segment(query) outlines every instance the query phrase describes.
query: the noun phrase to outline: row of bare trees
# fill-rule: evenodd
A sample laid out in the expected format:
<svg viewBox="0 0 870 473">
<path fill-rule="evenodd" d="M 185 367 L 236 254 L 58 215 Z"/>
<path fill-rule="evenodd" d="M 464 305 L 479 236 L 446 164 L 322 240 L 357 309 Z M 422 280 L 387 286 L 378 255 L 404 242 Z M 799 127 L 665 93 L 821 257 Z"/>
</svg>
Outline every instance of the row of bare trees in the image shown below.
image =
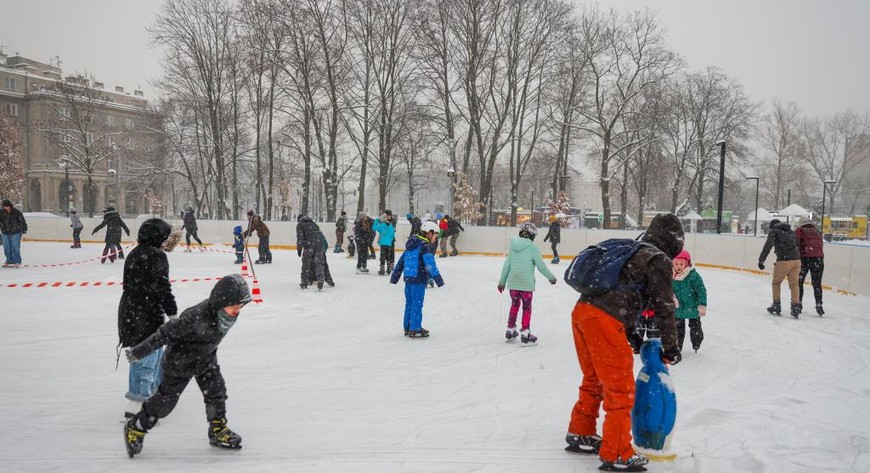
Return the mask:
<svg viewBox="0 0 870 473">
<path fill-rule="evenodd" d="M 356 192 L 358 211 L 368 207 L 384 209 L 390 192 L 404 186 L 411 212 L 419 192 L 437 185 L 438 169 L 453 168 L 451 191 L 457 190 L 459 175 L 468 177 L 484 210 L 463 217 L 483 223 L 494 206 L 511 207 L 511 223 L 528 192 L 542 181 L 556 196 L 579 171 L 594 170 L 599 181 L 605 221 L 609 222 L 615 198 L 622 213 L 636 207 L 638 218 L 649 207 L 699 211 L 711 205 L 718 176 L 717 141 L 729 142 L 729 186 L 742 187 L 740 169 L 757 165 L 777 204 L 787 186 L 811 172 L 837 180 L 831 199 L 849 189 L 848 176 L 866 145 L 866 118 L 847 113 L 828 120 L 809 121 L 799 117 L 796 106 L 774 102 L 770 115 L 759 119 L 763 107 L 746 96 L 740 83 L 717 68 L 690 71 L 669 46 L 654 13 L 648 10 L 626 12 L 577 7 L 560 0 L 167 0 L 151 29 L 155 42 L 165 50 L 159 130 L 169 151 L 169 165 L 147 171 L 172 176 L 198 208 L 207 208 L 217 217 L 236 217 L 251 200 L 268 219 L 286 213 L 293 185 L 300 199 L 299 213 L 309 213 L 313 199 L 325 199 L 326 218 L 333 221 L 347 187 Z M 377 186 L 377 204 L 363 201 L 369 185 Z M 850 194 L 857 203 L 864 191 Z"/>
</svg>

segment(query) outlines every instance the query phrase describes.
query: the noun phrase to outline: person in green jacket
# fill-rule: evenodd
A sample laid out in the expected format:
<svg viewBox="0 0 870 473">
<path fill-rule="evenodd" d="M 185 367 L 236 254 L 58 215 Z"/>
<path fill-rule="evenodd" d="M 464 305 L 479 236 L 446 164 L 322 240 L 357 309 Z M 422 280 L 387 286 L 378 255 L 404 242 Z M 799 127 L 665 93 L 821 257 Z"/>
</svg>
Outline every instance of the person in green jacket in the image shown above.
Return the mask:
<svg viewBox="0 0 870 473">
<path fill-rule="evenodd" d="M 551 284 L 556 284 L 556 278 L 546 266 L 539 250 L 533 243 L 534 239 L 537 234 L 537 228 L 531 223 L 527 222 L 520 227 L 519 236 L 511 239 L 509 247 L 510 251 L 507 258 L 504 262 L 498 287 L 500 294 L 506 288 L 510 290 L 511 301 L 507 329 L 505 336 L 508 342 L 513 341 L 518 335 L 516 328 L 516 322 L 521 302 L 523 307 L 522 325 L 520 335 L 521 340 L 524 345 L 536 343 L 537 337 L 530 333 L 530 324 L 533 292 L 535 288 L 535 266 L 548 279 Z"/>
<path fill-rule="evenodd" d="M 690 253 L 684 250 L 673 259 L 674 271 L 673 288 L 678 304 L 675 314 L 677 334 L 677 346 L 681 351 L 684 343 L 686 319 L 688 321 L 692 346 L 696 353 L 699 349 L 704 337 L 701 321 L 701 317 L 705 316 L 707 302 L 706 289 L 702 278 L 692 265 Z"/>
</svg>

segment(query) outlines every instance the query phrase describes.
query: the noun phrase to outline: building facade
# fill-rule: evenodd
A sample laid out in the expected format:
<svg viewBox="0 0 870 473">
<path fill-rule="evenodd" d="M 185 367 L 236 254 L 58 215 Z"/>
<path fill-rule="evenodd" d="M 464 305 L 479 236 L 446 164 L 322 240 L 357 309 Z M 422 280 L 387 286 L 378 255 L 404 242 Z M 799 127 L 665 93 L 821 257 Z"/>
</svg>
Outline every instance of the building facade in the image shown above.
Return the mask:
<svg viewBox="0 0 870 473">
<path fill-rule="evenodd" d="M 61 68 L 18 56 L 0 55 L 0 113 L 19 127 L 24 156 L 25 184 L 21 206 L 24 211 L 37 212 L 67 213 L 70 207 L 77 207 L 82 213 L 101 212 L 109 205 L 126 214 L 141 214 L 147 207 L 146 198 L 142 190 L 133 185 L 127 166 L 130 161 L 139 159 L 154 149 L 154 139 L 144 132 L 145 125 L 154 119 L 142 92 L 138 90 L 129 95 L 119 86 L 108 92 L 103 83 L 78 75 L 64 77 Z"/>
</svg>

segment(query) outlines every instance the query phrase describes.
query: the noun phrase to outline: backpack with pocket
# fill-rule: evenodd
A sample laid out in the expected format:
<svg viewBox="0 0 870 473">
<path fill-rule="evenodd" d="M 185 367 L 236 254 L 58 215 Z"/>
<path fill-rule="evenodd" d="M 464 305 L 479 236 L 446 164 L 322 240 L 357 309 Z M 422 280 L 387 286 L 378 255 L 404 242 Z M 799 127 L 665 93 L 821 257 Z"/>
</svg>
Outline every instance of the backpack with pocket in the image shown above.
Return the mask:
<svg viewBox="0 0 870 473">
<path fill-rule="evenodd" d="M 581 251 L 573 260 L 565 272 L 565 282 L 583 295 L 594 297 L 618 289 L 628 289 L 639 291 L 641 287 L 623 284 L 619 281 L 619 277 L 626 263 L 644 243 L 631 239 L 608 239 L 596 245 L 592 245 Z"/>
</svg>

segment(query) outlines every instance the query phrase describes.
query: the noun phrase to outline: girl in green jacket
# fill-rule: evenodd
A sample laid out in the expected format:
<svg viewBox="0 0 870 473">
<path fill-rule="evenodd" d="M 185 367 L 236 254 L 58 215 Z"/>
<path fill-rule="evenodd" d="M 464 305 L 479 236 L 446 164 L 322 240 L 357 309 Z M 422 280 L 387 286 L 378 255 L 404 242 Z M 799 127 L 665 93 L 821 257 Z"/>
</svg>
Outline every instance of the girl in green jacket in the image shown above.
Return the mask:
<svg viewBox="0 0 870 473">
<path fill-rule="evenodd" d="M 556 284 L 556 278 L 546 266 L 538 249 L 533 242 L 538 230 L 532 223 L 527 222 L 520 227 L 519 237 L 513 237 L 510 242 L 510 250 L 507 258 L 504 263 L 498 287 L 500 294 L 506 287 L 510 290 L 511 301 L 506 338 L 508 342 L 513 341 L 518 335 L 516 328 L 516 322 L 520 304 L 523 305 L 522 327 L 519 335 L 523 344 L 527 345 L 536 343 L 537 337 L 530 333 L 531 306 L 533 293 L 535 286 L 535 267 L 548 279 L 551 284 Z"/>
<path fill-rule="evenodd" d="M 707 299 L 705 286 L 703 280 L 697 271 L 693 268 L 689 251 L 684 250 L 673 259 L 674 272 L 673 285 L 674 292 L 677 299 L 677 308 L 675 313 L 677 334 L 677 347 L 682 350 L 685 333 L 686 319 L 688 322 L 692 347 L 696 353 L 699 349 L 704 338 L 701 320 L 706 314 Z"/>
</svg>

